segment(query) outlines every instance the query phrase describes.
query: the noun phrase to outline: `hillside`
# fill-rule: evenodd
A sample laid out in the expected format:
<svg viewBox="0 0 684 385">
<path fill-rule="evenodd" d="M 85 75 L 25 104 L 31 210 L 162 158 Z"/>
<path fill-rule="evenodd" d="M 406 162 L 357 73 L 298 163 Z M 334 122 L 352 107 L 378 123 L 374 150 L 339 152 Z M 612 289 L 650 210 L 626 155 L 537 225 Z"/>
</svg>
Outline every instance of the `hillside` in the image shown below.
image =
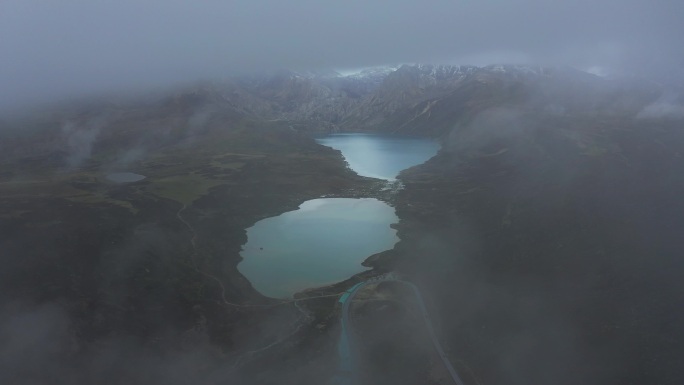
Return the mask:
<svg viewBox="0 0 684 385">
<path fill-rule="evenodd" d="M 683 321 L 680 234 L 684 224 L 684 206 L 679 198 L 684 188 L 684 164 L 681 153 L 684 137 L 679 120 L 644 120 L 604 116 L 588 118 L 547 116 L 506 108 L 488 110 L 452 132 L 442 152 L 428 162 L 403 173 L 401 178 L 406 186 L 399 198 L 400 235 L 402 242 L 394 249 L 398 256 L 392 264 L 433 290 L 444 333 L 449 336 L 454 359 L 463 362 L 482 383 L 616 383 L 677 383 L 682 376 L 683 336 L 678 325 Z"/>
<path fill-rule="evenodd" d="M 273 300 L 262 297 L 236 269 L 246 237 L 245 230 L 258 220 L 297 208 L 301 202 L 324 195 L 368 196 L 379 187 L 374 181 L 356 176 L 346 168 L 340 153 L 325 147 L 279 123 L 254 120 L 201 90 L 188 92 L 141 105 L 104 104 L 39 116 L 3 134 L 0 191 L 0 244 L 3 268 L 0 274 L 0 353 L 0 383 L 50 382 L 55 377 L 70 383 L 138 383 L 149 376 L 168 382 L 211 381 L 239 376 L 224 367 L 248 350 L 256 349 L 290 330 L 289 325 L 301 315 L 290 307 L 272 307 Z M 116 183 L 108 180 L 109 173 L 126 171 L 147 177 L 134 183 Z M 282 321 L 281 327 L 273 327 L 274 318 Z"/>
</svg>

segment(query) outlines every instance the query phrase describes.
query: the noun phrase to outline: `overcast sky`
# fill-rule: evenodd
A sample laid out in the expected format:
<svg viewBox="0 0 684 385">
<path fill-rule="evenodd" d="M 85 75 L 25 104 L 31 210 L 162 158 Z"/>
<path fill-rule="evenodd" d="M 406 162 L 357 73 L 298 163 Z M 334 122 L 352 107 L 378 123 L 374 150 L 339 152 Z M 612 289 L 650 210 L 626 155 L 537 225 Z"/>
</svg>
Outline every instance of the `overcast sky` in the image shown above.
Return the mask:
<svg viewBox="0 0 684 385">
<path fill-rule="evenodd" d="M 161 85 L 225 76 L 244 71 L 280 68 L 344 70 L 376 65 L 422 62 L 483 65 L 498 62 L 566 64 L 584 69 L 594 67 L 612 70 L 630 71 L 651 67 L 663 69 L 684 67 L 684 0 L 430 0 L 416 1 L 394 0 L 194 0 L 0 0 L 0 107 L 19 105 L 86 93 Z"/>
</svg>

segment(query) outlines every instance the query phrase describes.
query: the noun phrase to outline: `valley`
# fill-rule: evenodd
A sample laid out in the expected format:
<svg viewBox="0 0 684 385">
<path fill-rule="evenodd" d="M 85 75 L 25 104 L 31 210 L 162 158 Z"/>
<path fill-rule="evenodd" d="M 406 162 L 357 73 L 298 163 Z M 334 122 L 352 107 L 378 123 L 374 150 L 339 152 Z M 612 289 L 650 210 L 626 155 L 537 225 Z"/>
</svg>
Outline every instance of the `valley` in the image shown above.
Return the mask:
<svg viewBox="0 0 684 385">
<path fill-rule="evenodd" d="M 135 101 L 108 100 L 54 107 L 17 120 L 3 120 L 0 172 L 1 325 L 7 345 L 26 353 L 14 362 L 15 378 L 68 377 L 75 383 L 139 383 L 146 375 L 177 382 L 176 371 L 203 382 L 322 384 L 330 382 L 338 366 L 339 296 L 355 284 L 390 271 L 401 274 L 421 289 L 447 355 L 467 383 L 670 383 L 681 376 L 681 296 L 679 243 L 684 207 L 678 199 L 684 189 L 681 118 L 643 113 L 657 110 L 664 87 L 644 81 L 613 81 L 571 69 L 513 66 L 474 67 L 413 65 L 348 76 L 283 72 L 261 77 L 239 78 L 179 90 L 175 94 Z M 396 208 L 398 242 L 391 249 L 363 257 L 365 270 L 325 286 L 299 291 L 289 303 L 262 295 L 239 270 L 248 229 L 260 221 L 298 209 L 304 202 L 321 198 L 377 199 Z M 322 134 L 351 132 L 431 138 L 442 146 L 435 157 L 400 172 L 393 189 L 383 180 L 359 175 L 347 166 L 341 152 L 317 143 Z M 368 379 L 378 380 L 384 360 L 410 359 L 421 341 L 388 345 L 387 338 L 415 327 L 415 303 L 375 312 L 376 301 L 408 297 L 399 288 L 380 288 L 362 294 L 358 333 L 367 335 Z M 18 322 L 34 322 L 33 332 L 54 350 L 34 352 L 26 337 L 10 338 Z M 417 367 L 406 372 L 429 383 L 431 375 Z M 390 346 L 394 354 L 374 353 L 377 346 Z M 136 362 L 154 362 L 142 370 Z"/>
</svg>

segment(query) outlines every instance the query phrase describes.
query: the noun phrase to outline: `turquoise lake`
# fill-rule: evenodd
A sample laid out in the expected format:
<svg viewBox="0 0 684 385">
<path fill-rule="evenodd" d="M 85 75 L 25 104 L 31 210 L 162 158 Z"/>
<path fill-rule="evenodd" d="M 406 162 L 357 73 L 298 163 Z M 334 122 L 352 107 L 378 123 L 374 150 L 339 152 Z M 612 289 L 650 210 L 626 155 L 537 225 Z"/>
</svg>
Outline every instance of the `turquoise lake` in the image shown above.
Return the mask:
<svg viewBox="0 0 684 385">
<path fill-rule="evenodd" d="M 341 151 L 350 167 L 360 175 L 382 179 L 394 180 L 402 170 L 423 163 L 435 155 L 440 147 L 436 141 L 429 139 L 401 136 L 374 134 L 360 134 L 347 133 L 343 134 L 334 134 L 317 139 L 318 143 Z"/>
<path fill-rule="evenodd" d="M 264 295 L 277 298 L 285 298 L 300 290 L 332 283 L 345 279 L 365 269 L 361 264 L 365 258 L 375 253 L 392 248 L 398 240 L 395 230 L 388 227 L 398 220 L 392 207 L 375 199 L 328 198 L 305 201 L 298 210 L 262 220 L 247 230 L 248 241 L 240 255 L 245 259 L 237 266 L 241 273 L 247 277 L 255 288 Z"/>
<path fill-rule="evenodd" d="M 398 221 L 394 208 L 377 199 L 323 198 L 304 202 L 297 210 L 262 220 L 247 230 L 248 240 L 241 253 L 243 260 L 238 265 L 238 269 L 260 293 L 273 298 L 288 298 L 298 291 L 338 282 L 366 269 L 361 264 L 368 256 L 392 248 L 397 241 L 396 231 L 389 226 Z M 393 180 L 401 170 L 424 162 L 436 154 L 439 147 L 436 142 L 424 139 L 362 134 L 337 134 L 316 140 L 320 143 L 340 150 L 352 169 L 361 175 Z"/>
</svg>

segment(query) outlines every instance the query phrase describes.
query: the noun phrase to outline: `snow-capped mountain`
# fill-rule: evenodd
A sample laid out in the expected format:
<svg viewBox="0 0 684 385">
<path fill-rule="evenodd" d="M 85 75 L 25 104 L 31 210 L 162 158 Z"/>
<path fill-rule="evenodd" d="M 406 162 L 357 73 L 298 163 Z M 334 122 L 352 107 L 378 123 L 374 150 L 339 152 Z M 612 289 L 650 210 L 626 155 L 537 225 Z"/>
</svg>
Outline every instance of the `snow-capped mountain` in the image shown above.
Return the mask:
<svg viewBox="0 0 684 385">
<path fill-rule="evenodd" d="M 494 65 L 484 67 L 449 65 L 416 64 L 397 67 L 370 68 L 354 73 L 344 75 L 334 71 L 304 72 L 284 70 L 269 74 L 231 80 L 187 92 L 203 94 L 203 99 L 219 110 L 223 104 L 250 118 L 289 122 L 294 129 L 310 131 L 349 131 L 372 130 L 413 133 L 439 136 L 455 124 L 485 109 L 501 105 L 550 114 L 590 114 L 594 113 L 635 116 L 644 108 L 658 99 L 662 92 L 658 86 L 645 82 L 612 80 L 570 68 L 553 68 L 536 66 Z"/>
</svg>

